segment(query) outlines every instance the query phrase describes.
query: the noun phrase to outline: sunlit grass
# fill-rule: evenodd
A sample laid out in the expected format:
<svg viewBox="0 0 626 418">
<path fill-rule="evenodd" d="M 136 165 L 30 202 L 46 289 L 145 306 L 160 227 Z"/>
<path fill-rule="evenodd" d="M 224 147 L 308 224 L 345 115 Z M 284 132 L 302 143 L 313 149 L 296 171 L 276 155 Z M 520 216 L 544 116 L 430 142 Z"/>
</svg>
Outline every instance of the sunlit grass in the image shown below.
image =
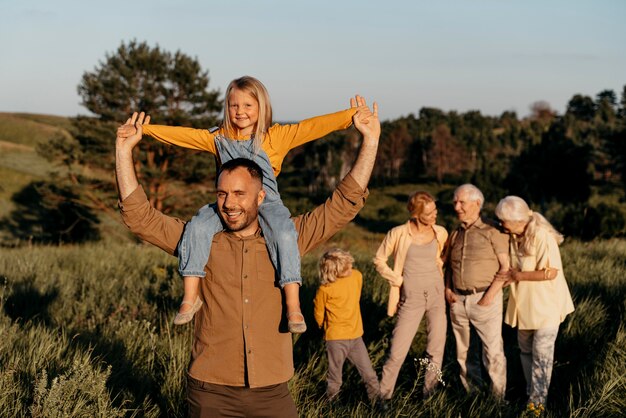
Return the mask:
<svg viewBox="0 0 626 418">
<path fill-rule="evenodd" d="M 185 374 L 192 342 L 191 327 L 174 327 L 170 325 L 182 292 L 182 284 L 176 273 L 176 260 L 151 246 L 109 242 L 77 246 L 4 248 L 0 255 L 0 416 L 32 416 L 52 407 L 65 411 L 66 416 L 79 416 L 79 411 L 102 416 L 186 416 Z M 565 271 L 578 309 L 561 326 L 556 348 L 554 373 L 547 406 L 547 416 L 605 417 L 620 416 L 626 408 L 626 332 L 623 325 L 626 315 L 626 240 L 612 240 L 588 243 L 568 242 L 563 249 Z M 514 332 L 505 328 L 505 342 L 508 359 L 508 405 L 501 405 L 485 393 L 469 396 L 460 387 L 454 355 L 454 340 L 449 332 L 442 375 L 447 385 L 426 401 L 421 396 L 423 373 L 415 359 L 423 358 L 426 334 L 423 325 L 403 366 L 388 416 L 475 417 L 520 417 L 524 408 L 525 395 Z M 294 351 L 296 374 L 290 382 L 290 388 L 302 417 L 371 417 L 386 416 L 369 404 L 359 375 L 351 365 L 345 368 L 344 385 L 338 402 L 330 405 L 324 399 L 327 360 L 321 333 L 313 328 L 312 299 L 317 285 L 316 264 L 320 249 L 303 259 L 302 305 L 310 330 L 295 340 Z M 356 266 L 365 274 L 362 302 L 366 343 L 375 369 L 380 373 L 388 349 L 393 323 L 386 315 L 386 284 L 376 273 L 371 263 L 372 251 L 368 243 L 350 246 L 349 236 L 339 235 L 334 243 L 355 252 Z"/>
</svg>

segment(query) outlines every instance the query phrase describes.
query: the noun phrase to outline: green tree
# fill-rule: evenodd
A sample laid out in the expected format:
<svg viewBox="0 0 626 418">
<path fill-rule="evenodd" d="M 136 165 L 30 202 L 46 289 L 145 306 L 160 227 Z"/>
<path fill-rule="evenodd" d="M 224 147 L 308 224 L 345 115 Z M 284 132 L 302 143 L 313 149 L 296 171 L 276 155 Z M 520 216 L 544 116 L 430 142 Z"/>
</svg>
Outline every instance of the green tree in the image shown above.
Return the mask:
<svg viewBox="0 0 626 418">
<path fill-rule="evenodd" d="M 604 90 L 597 94 L 596 98 L 597 116 L 602 123 L 612 125 L 615 121 L 616 117 L 617 105 L 617 97 L 614 91 L 610 90 Z"/>
<path fill-rule="evenodd" d="M 625 85 L 622 90 L 620 102 L 620 106 L 618 110 L 618 117 L 621 119 L 622 123 L 626 123 L 626 85 Z"/>
<path fill-rule="evenodd" d="M 531 202 L 543 205 L 553 200 L 566 204 L 581 204 L 587 201 L 591 193 L 592 176 L 589 169 L 591 160 L 591 146 L 577 144 L 566 136 L 565 123 L 561 120 L 557 120 L 551 127 L 549 131 L 544 134 L 541 143 L 529 147 L 514 160 L 505 184 L 510 193 L 521 196 Z"/>
<path fill-rule="evenodd" d="M 131 41 L 123 44 L 113 53 L 107 55 L 93 70 L 85 73 L 77 87 L 83 104 L 92 115 L 73 117 L 70 132 L 57 132 L 46 142 L 38 145 L 38 152 L 56 164 L 59 169 L 50 175 L 49 180 L 31 184 L 12 197 L 19 210 L 4 219 L 4 229 L 18 238 L 48 242 L 76 242 L 99 239 L 99 215 L 105 213 L 119 220 L 115 207 L 117 196 L 113 173 L 115 134 L 116 128 L 128 118 L 133 111 L 143 110 L 152 116 L 153 123 L 201 128 L 209 128 L 218 122 L 218 115 L 222 107 L 217 90 L 210 90 L 208 72 L 203 70 L 197 60 L 179 52 L 172 53 L 148 45 L 144 42 Z M 138 174 L 151 202 L 156 208 L 183 216 L 189 216 L 200 206 L 210 200 L 207 196 L 214 183 L 215 159 L 207 154 L 164 145 L 148 138 L 136 150 L 135 158 Z"/>
<path fill-rule="evenodd" d="M 620 106 L 617 111 L 617 120 L 615 129 L 612 132 L 608 144 L 609 151 L 613 157 L 613 165 L 612 167 L 620 176 L 623 188 L 626 192 L 626 86 L 624 86 L 621 97 Z"/>
<path fill-rule="evenodd" d="M 114 53 L 107 54 L 94 70 L 85 73 L 77 89 L 83 104 L 94 116 L 80 116 L 73 119 L 74 153 L 71 161 L 66 157 L 56 159 L 69 168 L 69 180 L 73 184 L 80 187 L 83 193 L 91 193 L 93 203 L 99 199 L 110 201 L 115 195 L 111 175 L 106 182 L 79 175 L 80 170 L 76 167 L 111 173 L 114 165 L 114 141 L 116 128 L 128 118 L 132 112 L 142 110 L 151 115 L 153 123 L 201 128 L 209 128 L 217 123 L 222 104 L 218 98 L 219 90 L 210 90 L 208 72 L 202 69 L 199 62 L 179 51 L 172 53 L 150 46 L 144 42 L 131 41 L 120 45 Z M 142 141 L 135 157 L 140 179 L 153 205 L 160 210 L 172 210 L 174 201 L 179 214 L 188 212 L 180 208 L 198 206 L 200 195 L 193 197 L 188 186 L 195 184 L 206 189 L 213 183 L 214 159 L 207 154 L 164 145 L 152 139 Z"/>
<path fill-rule="evenodd" d="M 434 176 L 439 184 L 442 184 L 445 176 L 454 175 L 459 175 L 466 168 L 467 154 L 465 150 L 451 134 L 449 127 L 445 124 L 440 124 L 432 131 L 431 146 L 426 154 L 429 162 L 427 173 Z"/>
<path fill-rule="evenodd" d="M 205 126 L 215 122 L 216 113 L 222 108 L 218 98 L 219 92 L 208 90 L 209 81 L 208 72 L 203 71 L 198 61 L 178 51 L 173 54 L 162 50 L 157 46 L 152 48 L 144 42 L 131 41 L 127 44 L 122 43 L 115 53 L 106 55 L 106 59 L 97 66 L 94 71 L 85 73 L 78 87 L 78 91 L 85 107 L 103 121 L 112 121 L 118 123 L 126 119 L 130 113 L 139 109 L 149 111 L 153 117 L 168 124 Z"/>
<path fill-rule="evenodd" d="M 412 140 L 407 122 L 403 119 L 399 119 L 392 124 L 384 123 L 382 127 L 382 136 L 384 135 L 385 140 L 381 142 L 373 174 L 375 178 L 383 178 L 388 182 L 392 184 L 397 184 L 400 180 L 403 168 L 409 156 L 409 151 Z"/>
<path fill-rule="evenodd" d="M 566 115 L 572 115 L 576 119 L 580 121 L 590 122 L 594 119 L 596 112 L 596 105 L 592 98 L 588 96 L 584 96 L 577 93 L 568 103 L 566 113 Z"/>
</svg>

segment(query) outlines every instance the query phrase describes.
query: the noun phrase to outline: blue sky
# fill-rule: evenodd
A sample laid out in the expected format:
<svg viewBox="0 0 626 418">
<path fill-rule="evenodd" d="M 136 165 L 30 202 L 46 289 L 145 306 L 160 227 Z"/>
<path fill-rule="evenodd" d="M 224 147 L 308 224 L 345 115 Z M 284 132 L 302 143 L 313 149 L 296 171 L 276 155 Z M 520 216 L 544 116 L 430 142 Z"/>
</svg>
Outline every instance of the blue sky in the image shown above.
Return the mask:
<svg viewBox="0 0 626 418">
<path fill-rule="evenodd" d="M 307 2 L 275 0 L 239 1 L 153 1 L 0 0 L 0 111 L 42 113 L 71 116 L 88 113 L 81 105 L 76 89 L 84 72 L 91 71 L 123 42 L 136 39 L 172 52 L 179 50 L 198 59 L 211 78 L 210 87 L 223 92 L 229 81 L 246 73 L 262 80 L 270 92 L 276 120 L 297 120 L 347 107 L 349 97 L 357 93 L 379 102 L 382 119 L 394 119 L 417 111 L 424 106 L 463 112 L 474 108 L 492 116 L 510 109 L 525 117 L 532 103 L 543 99 L 561 114 L 574 94 L 594 95 L 607 88 L 620 95 L 626 80 L 626 1 L 530 0 L 387 1 L 320 0 Z"/>
</svg>

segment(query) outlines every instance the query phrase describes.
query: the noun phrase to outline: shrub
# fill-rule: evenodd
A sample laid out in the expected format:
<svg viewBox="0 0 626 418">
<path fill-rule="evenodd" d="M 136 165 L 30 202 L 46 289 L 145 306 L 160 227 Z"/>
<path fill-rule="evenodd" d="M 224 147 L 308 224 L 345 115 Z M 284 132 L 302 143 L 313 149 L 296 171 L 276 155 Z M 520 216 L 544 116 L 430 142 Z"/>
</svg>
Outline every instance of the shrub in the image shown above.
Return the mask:
<svg viewBox="0 0 626 418">
<path fill-rule="evenodd" d="M 74 417 L 120 417 L 125 415 L 123 410 L 112 407 L 110 397 L 106 387 L 106 382 L 111 372 L 111 365 L 107 367 L 105 371 L 96 370 L 91 365 L 87 356 L 74 362 L 69 370 L 49 382 L 47 373 L 45 369 L 38 375 L 33 403 L 29 411 L 34 418 L 45 417 L 55 418 Z"/>
</svg>

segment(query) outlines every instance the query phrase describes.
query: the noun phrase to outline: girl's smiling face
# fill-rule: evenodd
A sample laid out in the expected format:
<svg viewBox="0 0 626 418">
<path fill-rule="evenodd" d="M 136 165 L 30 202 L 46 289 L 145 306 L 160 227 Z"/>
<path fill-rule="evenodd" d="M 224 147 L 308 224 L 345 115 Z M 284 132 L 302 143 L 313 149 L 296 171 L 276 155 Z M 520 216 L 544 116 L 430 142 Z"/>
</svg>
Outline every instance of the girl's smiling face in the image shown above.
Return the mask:
<svg viewBox="0 0 626 418">
<path fill-rule="evenodd" d="M 237 89 L 233 89 L 229 95 L 228 115 L 231 122 L 238 130 L 238 134 L 242 136 L 249 136 L 253 134 L 255 130 L 259 115 L 259 103 L 252 95 L 242 90 Z"/>
</svg>

